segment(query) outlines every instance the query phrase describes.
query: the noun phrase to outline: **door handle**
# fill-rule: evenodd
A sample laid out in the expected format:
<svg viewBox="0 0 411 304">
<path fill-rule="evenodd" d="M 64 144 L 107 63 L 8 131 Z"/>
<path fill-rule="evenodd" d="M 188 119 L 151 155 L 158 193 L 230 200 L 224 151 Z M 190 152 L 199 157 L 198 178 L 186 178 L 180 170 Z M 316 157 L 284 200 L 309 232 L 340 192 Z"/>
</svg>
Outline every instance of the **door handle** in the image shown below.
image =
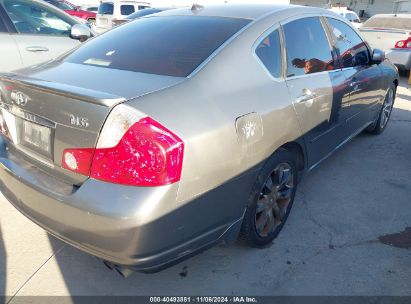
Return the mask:
<svg viewBox="0 0 411 304">
<path fill-rule="evenodd" d="M 354 81 L 350 83 L 350 86 L 353 87 L 358 87 L 361 83 L 361 81 Z"/>
<path fill-rule="evenodd" d="M 300 96 L 296 98 L 296 103 L 301 103 L 306 102 L 312 100 L 317 97 L 316 93 L 311 91 L 312 90 L 307 89 L 303 89 L 303 95 Z"/>
<path fill-rule="evenodd" d="M 29 46 L 31 47 L 27 47 L 26 50 L 30 52 L 45 52 L 49 51 L 49 48 L 45 47 L 37 46 Z"/>
</svg>

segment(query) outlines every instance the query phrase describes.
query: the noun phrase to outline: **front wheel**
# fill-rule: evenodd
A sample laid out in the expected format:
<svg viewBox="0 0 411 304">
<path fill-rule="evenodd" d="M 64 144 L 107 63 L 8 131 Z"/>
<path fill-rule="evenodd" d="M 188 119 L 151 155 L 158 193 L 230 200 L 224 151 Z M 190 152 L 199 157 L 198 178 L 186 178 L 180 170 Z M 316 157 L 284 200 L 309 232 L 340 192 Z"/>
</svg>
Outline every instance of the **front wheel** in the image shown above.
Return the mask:
<svg viewBox="0 0 411 304">
<path fill-rule="evenodd" d="M 378 117 L 377 122 L 369 129 L 367 129 L 368 132 L 374 134 L 381 134 L 385 129 L 389 121 L 393 108 L 395 99 L 396 91 L 396 85 L 392 84 L 387 93 L 381 110 Z"/>
<path fill-rule="evenodd" d="M 260 173 L 254 185 L 249 198 L 249 205 L 245 213 L 240 234 L 240 238 L 244 240 L 249 245 L 255 247 L 262 247 L 271 243 L 281 231 L 289 215 L 294 199 L 298 180 L 297 177 L 296 154 L 287 150 L 281 149 L 272 156 L 266 163 Z"/>
</svg>

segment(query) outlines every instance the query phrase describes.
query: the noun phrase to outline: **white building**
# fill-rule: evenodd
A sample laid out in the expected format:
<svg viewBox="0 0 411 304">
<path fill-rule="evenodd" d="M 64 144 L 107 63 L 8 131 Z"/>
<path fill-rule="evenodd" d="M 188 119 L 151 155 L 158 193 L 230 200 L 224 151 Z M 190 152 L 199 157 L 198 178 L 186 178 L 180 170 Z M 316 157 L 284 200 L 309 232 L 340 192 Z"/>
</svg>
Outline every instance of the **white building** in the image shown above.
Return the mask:
<svg viewBox="0 0 411 304">
<path fill-rule="evenodd" d="M 308 5 L 321 7 L 325 7 L 330 5 L 335 6 L 344 6 L 349 8 L 353 10 L 359 14 L 365 13 L 366 16 L 370 16 L 381 13 L 411 13 L 411 0 L 291 0 L 291 4 Z"/>
</svg>

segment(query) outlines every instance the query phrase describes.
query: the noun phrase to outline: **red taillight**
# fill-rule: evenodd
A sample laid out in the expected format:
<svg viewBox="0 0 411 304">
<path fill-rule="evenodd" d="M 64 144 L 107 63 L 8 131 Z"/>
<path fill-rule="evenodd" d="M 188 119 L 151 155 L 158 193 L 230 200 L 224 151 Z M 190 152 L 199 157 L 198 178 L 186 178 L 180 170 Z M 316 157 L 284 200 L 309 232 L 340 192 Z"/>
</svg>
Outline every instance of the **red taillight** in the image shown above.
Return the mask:
<svg viewBox="0 0 411 304">
<path fill-rule="evenodd" d="M 114 147 L 90 149 L 69 149 L 64 151 L 63 156 L 63 167 L 70 170 L 96 179 L 118 184 L 134 186 L 160 186 L 174 183 L 180 180 L 182 168 L 184 145 L 183 141 L 169 130 L 164 127 L 153 119 L 146 117 L 133 124 L 124 134 L 120 140 Z M 76 166 L 67 167 L 67 154 L 71 161 L 74 157 L 77 161 L 77 170 L 73 170 Z"/>
<path fill-rule="evenodd" d="M 402 49 L 411 48 L 411 37 L 410 37 L 406 40 L 402 40 L 398 41 L 395 45 L 395 49 L 396 48 Z"/>
</svg>

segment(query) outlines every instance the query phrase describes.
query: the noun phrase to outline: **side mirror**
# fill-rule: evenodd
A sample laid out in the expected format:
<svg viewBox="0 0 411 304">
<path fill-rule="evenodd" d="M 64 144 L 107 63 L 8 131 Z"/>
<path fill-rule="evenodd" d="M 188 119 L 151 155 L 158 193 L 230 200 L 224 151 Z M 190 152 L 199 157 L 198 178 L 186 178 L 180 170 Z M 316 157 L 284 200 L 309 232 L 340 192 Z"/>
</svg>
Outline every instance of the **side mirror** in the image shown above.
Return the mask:
<svg viewBox="0 0 411 304">
<path fill-rule="evenodd" d="M 379 64 L 385 61 L 386 57 L 385 52 L 379 49 L 374 49 L 373 52 L 372 59 L 372 63 L 377 64 Z"/>
<path fill-rule="evenodd" d="M 92 36 L 92 34 L 90 30 L 86 25 L 76 24 L 72 26 L 71 30 L 71 34 L 70 34 L 72 39 L 80 40 L 82 42 L 86 41 L 88 39 Z"/>
</svg>

